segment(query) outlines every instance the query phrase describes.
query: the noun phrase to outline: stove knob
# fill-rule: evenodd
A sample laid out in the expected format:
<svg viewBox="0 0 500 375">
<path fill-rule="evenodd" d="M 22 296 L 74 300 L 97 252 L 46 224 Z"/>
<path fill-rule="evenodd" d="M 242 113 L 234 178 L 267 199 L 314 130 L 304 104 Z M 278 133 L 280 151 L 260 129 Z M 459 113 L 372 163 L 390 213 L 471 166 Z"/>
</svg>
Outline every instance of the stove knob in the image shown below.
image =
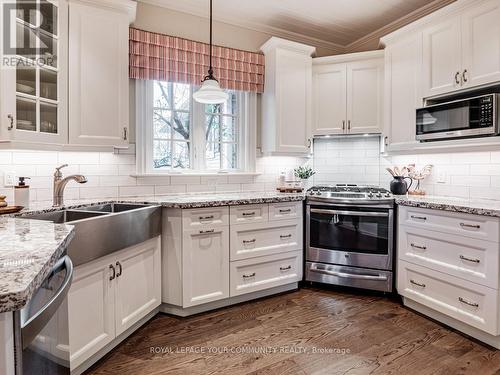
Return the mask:
<svg viewBox="0 0 500 375">
<path fill-rule="evenodd" d="M 386 193 L 385 196 L 386 197 L 391 197 L 391 194 L 390 193 Z"/>
<path fill-rule="evenodd" d="M 373 197 L 373 193 L 369 192 L 371 193 L 368 193 L 368 197 L 371 198 Z"/>
<path fill-rule="evenodd" d="M 376 196 L 379 198 L 383 197 L 382 196 L 381 192 L 380 194 L 379 192 Z"/>
</svg>

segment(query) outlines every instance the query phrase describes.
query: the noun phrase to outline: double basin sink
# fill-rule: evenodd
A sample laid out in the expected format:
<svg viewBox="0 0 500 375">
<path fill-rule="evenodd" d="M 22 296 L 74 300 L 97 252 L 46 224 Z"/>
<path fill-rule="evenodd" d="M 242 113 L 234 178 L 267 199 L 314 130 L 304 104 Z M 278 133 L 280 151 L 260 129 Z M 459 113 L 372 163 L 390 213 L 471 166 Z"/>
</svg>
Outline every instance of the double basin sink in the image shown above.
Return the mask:
<svg viewBox="0 0 500 375">
<path fill-rule="evenodd" d="M 68 247 L 67 252 L 75 266 L 83 264 L 107 255 L 119 250 L 138 244 L 161 234 L 161 207 L 143 204 L 123 203 L 108 203 L 104 204 L 91 205 L 70 209 L 64 209 L 39 213 L 29 213 L 21 215 L 21 218 L 50 221 L 56 223 L 67 223 L 75 226 L 75 235 Z"/>
</svg>

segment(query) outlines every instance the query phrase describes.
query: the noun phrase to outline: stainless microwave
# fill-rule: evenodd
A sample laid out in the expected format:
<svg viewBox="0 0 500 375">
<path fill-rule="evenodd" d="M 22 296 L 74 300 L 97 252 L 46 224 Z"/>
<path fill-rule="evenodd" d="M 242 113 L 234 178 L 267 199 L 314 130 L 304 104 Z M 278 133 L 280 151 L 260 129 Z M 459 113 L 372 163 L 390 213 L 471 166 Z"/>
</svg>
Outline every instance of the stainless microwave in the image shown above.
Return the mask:
<svg viewBox="0 0 500 375">
<path fill-rule="evenodd" d="M 427 106 L 416 110 L 416 140 L 428 141 L 459 138 L 498 135 L 499 133 L 498 116 L 497 111 L 500 94 L 493 93 L 485 95 L 461 99 Z"/>
</svg>

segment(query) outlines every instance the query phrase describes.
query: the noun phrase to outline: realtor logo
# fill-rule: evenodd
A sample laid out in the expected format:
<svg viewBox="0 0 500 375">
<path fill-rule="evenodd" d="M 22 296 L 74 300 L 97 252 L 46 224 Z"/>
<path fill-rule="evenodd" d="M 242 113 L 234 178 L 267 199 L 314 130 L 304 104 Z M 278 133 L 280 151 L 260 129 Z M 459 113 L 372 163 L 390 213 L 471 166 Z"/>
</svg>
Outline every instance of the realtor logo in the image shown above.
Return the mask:
<svg viewBox="0 0 500 375">
<path fill-rule="evenodd" d="M 49 2 L 45 1 L 26 0 L 10 1 L 1 1 L 2 5 L 2 51 L 3 55 L 2 64 L 5 67 L 16 67 L 39 65 L 52 65 L 56 57 L 55 54 L 56 48 L 52 48 L 54 41 L 53 36 L 57 31 L 57 8 Z"/>
</svg>

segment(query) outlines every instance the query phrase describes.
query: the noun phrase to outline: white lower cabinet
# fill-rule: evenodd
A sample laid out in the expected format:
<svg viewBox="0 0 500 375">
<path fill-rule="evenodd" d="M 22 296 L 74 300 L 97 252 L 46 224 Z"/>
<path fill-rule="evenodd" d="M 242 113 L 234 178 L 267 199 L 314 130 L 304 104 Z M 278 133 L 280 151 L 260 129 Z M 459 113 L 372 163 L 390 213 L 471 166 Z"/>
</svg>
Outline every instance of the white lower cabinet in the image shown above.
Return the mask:
<svg viewBox="0 0 500 375">
<path fill-rule="evenodd" d="M 72 371 L 103 348 L 131 326 L 157 307 L 161 301 L 161 261 L 160 238 L 158 237 L 145 242 L 75 268 L 74 278 L 68 296 L 68 309 L 70 364 Z"/>
<path fill-rule="evenodd" d="M 226 298 L 229 296 L 229 232 L 227 227 L 215 227 L 196 230 L 185 231 L 183 238 L 183 270 L 182 274 L 183 296 L 183 307 L 189 307 Z"/>
<path fill-rule="evenodd" d="M 302 279 L 302 253 L 303 249 L 302 216 L 302 202 L 287 202 L 283 203 L 258 204 L 193 209 L 163 208 L 162 233 L 162 311 L 184 316 L 243 301 L 231 299 L 232 297 L 282 286 L 282 291 Z M 248 299 L 258 298 L 249 294 Z"/>
<path fill-rule="evenodd" d="M 399 210 L 397 277 L 397 289 L 399 294 L 403 296 L 406 305 L 458 329 L 480 340 L 500 348 L 499 279 L 499 261 L 500 243 L 497 238 L 500 225 L 500 219 L 484 216 L 430 209 L 407 207 L 402 206 Z"/>
</svg>

